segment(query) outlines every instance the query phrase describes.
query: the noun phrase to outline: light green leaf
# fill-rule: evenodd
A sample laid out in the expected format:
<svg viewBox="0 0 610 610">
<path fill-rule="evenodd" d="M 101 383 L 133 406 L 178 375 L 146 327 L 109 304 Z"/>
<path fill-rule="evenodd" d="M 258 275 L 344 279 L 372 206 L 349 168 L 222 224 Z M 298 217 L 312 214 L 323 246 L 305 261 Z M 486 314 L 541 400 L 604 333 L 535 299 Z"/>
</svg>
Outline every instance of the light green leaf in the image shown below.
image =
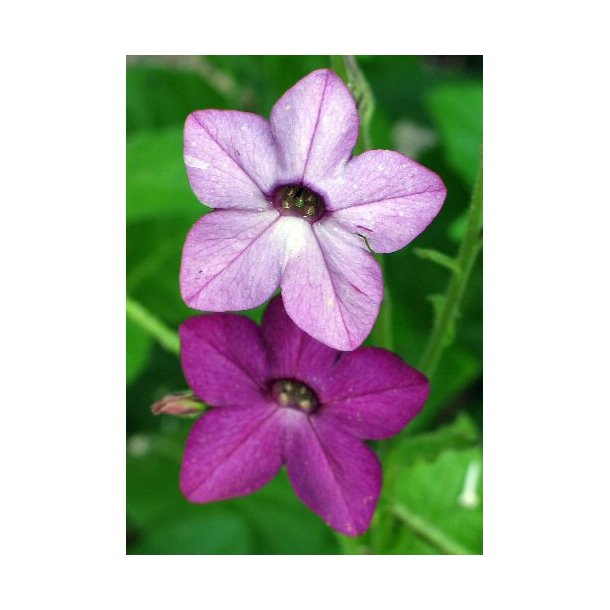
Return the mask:
<svg viewBox="0 0 610 610">
<path fill-rule="evenodd" d="M 447 554 L 482 554 L 482 451 L 480 447 L 459 451 L 451 450 L 442 452 L 435 461 L 430 462 L 423 460 L 405 468 L 397 481 L 393 499 L 392 510 L 397 519 L 424 541 Z"/>
<path fill-rule="evenodd" d="M 429 93 L 427 101 L 429 109 L 441 134 L 442 143 L 447 161 L 461 177 L 469 188 L 474 185 L 480 160 L 480 150 L 483 133 L 482 115 L 483 109 L 483 91 L 481 83 L 467 82 L 440 85 Z"/>
<path fill-rule="evenodd" d="M 154 132 L 143 132 L 129 139 L 127 145 L 126 191 L 127 195 L 127 220 L 132 221 L 154 217 L 183 216 L 194 222 L 208 209 L 200 203 L 190 189 L 186 171 L 183 160 L 183 134 L 182 127 Z"/>
</svg>

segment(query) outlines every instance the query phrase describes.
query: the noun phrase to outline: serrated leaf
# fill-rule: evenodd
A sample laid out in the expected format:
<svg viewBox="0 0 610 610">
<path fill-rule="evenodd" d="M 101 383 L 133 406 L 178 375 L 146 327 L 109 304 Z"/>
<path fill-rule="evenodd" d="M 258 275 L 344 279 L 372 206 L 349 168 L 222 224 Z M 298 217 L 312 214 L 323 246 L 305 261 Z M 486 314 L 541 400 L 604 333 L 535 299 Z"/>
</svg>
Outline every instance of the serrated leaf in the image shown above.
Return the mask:
<svg viewBox="0 0 610 610">
<path fill-rule="evenodd" d="M 455 259 L 433 249 L 416 248 L 412 251 L 420 258 L 434 262 L 456 273 L 460 273 L 460 268 Z"/>
<path fill-rule="evenodd" d="M 431 432 L 420 433 L 412 436 L 405 436 L 397 445 L 393 446 L 384 458 L 384 476 L 387 489 L 391 494 L 402 471 L 418 462 L 423 461 L 432 462 L 437 459 L 443 451 L 452 450 L 460 450 L 472 447 L 478 440 L 478 430 L 476 426 L 468 415 L 460 413 L 453 422 Z"/>
<path fill-rule="evenodd" d="M 460 451 L 451 450 L 441 452 L 436 460 L 432 462 L 422 460 L 404 469 L 401 473 L 394 490 L 395 495 L 392 499 L 394 513 L 405 526 L 429 544 L 448 554 L 482 554 L 482 451 L 480 446 L 472 449 Z"/>
</svg>

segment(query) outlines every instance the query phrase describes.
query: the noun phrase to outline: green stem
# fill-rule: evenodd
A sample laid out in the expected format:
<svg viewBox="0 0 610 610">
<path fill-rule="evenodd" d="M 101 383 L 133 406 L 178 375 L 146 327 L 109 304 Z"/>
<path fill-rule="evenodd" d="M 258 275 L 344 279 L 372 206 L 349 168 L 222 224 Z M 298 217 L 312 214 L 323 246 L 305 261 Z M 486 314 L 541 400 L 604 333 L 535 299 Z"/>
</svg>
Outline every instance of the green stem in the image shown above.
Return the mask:
<svg viewBox="0 0 610 610">
<path fill-rule="evenodd" d="M 482 246 L 481 230 L 482 218 L 483 186 L 483 167 L 481 162 L 477 179 L 472 194 L 465 237 L 462 243 L 456 260 L 457 268 L 452 274 L 440 312 L 436 318 L 432 333 L 419 365 L 419 369 L 423 371 L 429 378 L 433 377 L 443 353 L 450 341 L 451 331 L 459 314 L 459 311 L 465 290 L 474 264 Z"/>
<path fill-rule="evenodd" d="M 159 342 L 161 346 L 168 351 L 176 355 L 180 354 L 180 343 L 178 334 L 164 323 L 156 317 L 139 303 L 128 296 L 126 299 L 126 312 L 129 319 L 139 326 Z"/>
<path fill-rule="evenodd" d="M 392 510 L 393 515 L 427 543 L 437 549 L 443 554 L 454 555 L 462 555 L 471 554 L 469 550 L 463 547 L 459 544 L 431 525 L 423 519 L 410 511 L 405 507 L 401 505 L 399 506 L 394 506 Z"/>
<path fill-rule="evenodd" d="M 392 308 L 392 303 L 389 292 L 389 286 L 386 280 L 386 271 L 383 257 L 376 254 L 376 259 L 381 269 L 384 285 L 384 297 L 381 305 L 380 312 L 371 335 L 373 344 L 384 348 L 390 351 L 394 350 L 393 349 Z"/>
<path fill-rule="evenodd" d="M 358 538 L 350 537 L 337 533 L 336 535 L 342 554 L 355 555 L 364 554 L 364 550 Z"/>
</svg>

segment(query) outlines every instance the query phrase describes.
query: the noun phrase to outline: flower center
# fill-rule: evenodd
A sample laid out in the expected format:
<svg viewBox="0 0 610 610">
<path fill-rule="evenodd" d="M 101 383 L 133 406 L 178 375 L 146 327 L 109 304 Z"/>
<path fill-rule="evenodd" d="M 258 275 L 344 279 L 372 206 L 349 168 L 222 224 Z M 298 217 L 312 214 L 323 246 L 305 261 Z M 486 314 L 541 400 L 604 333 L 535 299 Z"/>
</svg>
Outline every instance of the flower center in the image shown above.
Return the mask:
<svg viewBox="0 0 610 610">
<path fill-rule="evenodd" d="M 271 392 L 274 398 L 279 405 L 296 409 L 304 412 L 310 414 L 316 411 L 319 407 L 319 403 L 316 395 L 308 386 L 300 382 L 289 379 L 281 379 L 273 382 L 271 386 Z"/>
<path fill-rule="evenodd" d="M 308 188 L 301 185 L 290 185 L 279 187 L 275 192 L 273 198 L 273 203 L 277 210 L 283 215 L 299 217 L 307 220 L 310 222 L 314 222 L 320 218 L 324 211 L 324 203 L 322 197 Z"/>
</svg>

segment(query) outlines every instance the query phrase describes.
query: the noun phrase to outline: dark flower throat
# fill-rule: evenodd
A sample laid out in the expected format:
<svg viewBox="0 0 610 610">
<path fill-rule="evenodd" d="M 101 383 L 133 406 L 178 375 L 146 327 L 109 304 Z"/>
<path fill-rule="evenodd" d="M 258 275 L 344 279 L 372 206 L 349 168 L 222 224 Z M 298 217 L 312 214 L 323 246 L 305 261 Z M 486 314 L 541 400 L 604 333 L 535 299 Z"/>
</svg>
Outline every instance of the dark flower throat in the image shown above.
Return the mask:
<svg viewBox="0 0 610 610">
<path fill-rule="evenodd" d="M 322 197 L 310 189 L 301 185 L 290 185 L 279 187 L 275 192 L 273 198 L 273 203 L 276 208 L 282 215 L 298 217 L 302 218 L 310 222 L 314 222 L 320 218 L 324 211 L 324 203 Z"/>
<path fill-rule="evenodd" d="M 274 381 L 271 385 L 271 393 L 276 402 L 281 406 L 293 408 L 304 412 L 310 414 L 316 411 L 319 407 L 319 403 L 316 395 L 308 386 L 300 382 L 289 379 L 281 379 Z"/>
</svg>

